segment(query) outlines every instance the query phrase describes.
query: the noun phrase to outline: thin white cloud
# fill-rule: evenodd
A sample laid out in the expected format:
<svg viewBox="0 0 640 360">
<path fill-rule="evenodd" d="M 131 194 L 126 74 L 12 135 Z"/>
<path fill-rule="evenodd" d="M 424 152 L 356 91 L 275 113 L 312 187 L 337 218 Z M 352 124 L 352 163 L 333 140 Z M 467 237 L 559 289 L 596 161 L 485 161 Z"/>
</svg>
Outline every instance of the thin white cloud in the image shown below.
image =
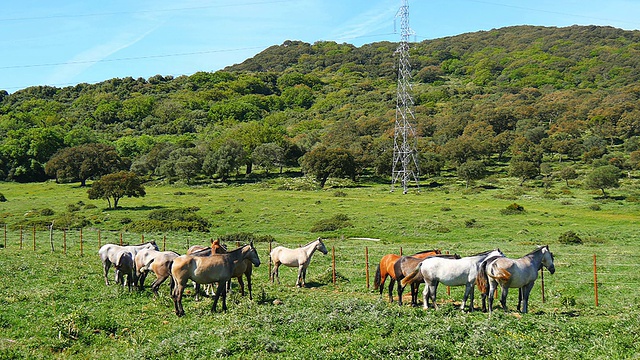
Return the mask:
<svg viewBox="0 0 640 360">
<path fill-rule="evenodd" d="M 397 2 L 385 1 L 352 18 L 334 33 L 334 39 L 345 41 L 358 38 L 367 35 L 371 35 L 378 32 L 382 32 L 389 33 L 393 31 L 394 17 L 398 10 L 399 6 Z"/>
</svg>

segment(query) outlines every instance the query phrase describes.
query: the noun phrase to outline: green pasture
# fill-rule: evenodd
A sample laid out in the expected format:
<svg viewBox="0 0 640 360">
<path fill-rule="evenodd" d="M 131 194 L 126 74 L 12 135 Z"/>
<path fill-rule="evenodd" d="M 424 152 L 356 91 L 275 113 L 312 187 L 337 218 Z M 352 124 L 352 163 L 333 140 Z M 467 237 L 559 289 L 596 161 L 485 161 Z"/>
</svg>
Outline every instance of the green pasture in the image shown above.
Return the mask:
<svg viewBox="0 0 640 360">
<path fill-rule="evenodd" d="M 0 224 L 7 224 L 0 245 L 0 358 L 109 358 L 144 359 L 169 358 L 384 358 L 533 358 L 554 359 L 633 358 L 638 356 L 640 303 L 637 223 L 640 218 L 637 183 L 627 179 L 605 199 L 600 192 L 557 186 L 547 191 L 538 186 L 520 187 L 503 180 L 468 190 L 461 184 L 451 184 L 407 193 L 389 192 L 389 186 L 374 183 L 351 187 L 299 191 L 277 190 L 281 184 L 270 182 L 232 186 L 187 186 L 146 185 L 147 197 L 122 199 L 120 210 L 106 210 L 106 202 L 88 199 L 84 188 L 50 182 L 37 184 L 0 183 L 0 191 L 9 201 L 0 203 Z M 147 289 L 130 293 L 116 286 L 105 287 L 98 253 L 98 243 L 115 242 L 139 243 L 143 237 L 182 254 L 190 244 L 207 244 L 212 237 L 241 233 L 273 236 L 275 245 L 300 246 L 322 235 L 329 250 L 329 255 L 315 254 L 308 273 L 309 288 L 294 288 L 296 270 L 281 267 L 281 285 L 268 283 L 268 242 L 256 243 L 263 264 L 254 271 L 253 302 L 235 292 L 230 296 L 228 313 L 212 313 L 209 297 L 196 302 L 189 292 L 184 301 L 186 317 L 176 318 L 166 284 L 157 299 Z M 438 288 L 439 311 L 389 304 L 372 288 L 376 263 L 385 253 L 410 253 L 435 248 L 464 256 L 498 247 L 510 257 L 519 257 L 546 243 L 555 255 L 556 274 L 544 273 L 544 301 L 539 278 L 532 292 L 529 315 L 497 309 L 492 316 L 482 312 L 466 313 L 458 310 L 463 288 Z M 169 232 L 135 233 L 122 231 L 124 225 L 146 217 L 153 209 L 193 207 L 212 224 L 210 233 Z M 311 232 L 314 223 L 344 214 L 351 225 L 334 231 Z M 79 228 L 57 229 L 54 220 L 68 217 L 83 224 L 81 253 Z M 569 230 L 575 232 L 584 242 L 579 245 L 561 244 L 558 238 Z M 515 202 L 524 208 L 524 213 L 505 215 L 503 210 Z M 594 253 L 597 264 L 599 306 L 595 306 Z M 517 291 L 511 290 L 507 304 L 515 311 Z M 52 234 L 41 225 L 53 219 L 55 225 Z M 335 255 L 336 280 L 333 284 L 332 251 Z M 369 289 L 367 285 L 366 252 L 368 256 Z M 481 305 L 476 291 L 476 309 Z"/>
</svg>

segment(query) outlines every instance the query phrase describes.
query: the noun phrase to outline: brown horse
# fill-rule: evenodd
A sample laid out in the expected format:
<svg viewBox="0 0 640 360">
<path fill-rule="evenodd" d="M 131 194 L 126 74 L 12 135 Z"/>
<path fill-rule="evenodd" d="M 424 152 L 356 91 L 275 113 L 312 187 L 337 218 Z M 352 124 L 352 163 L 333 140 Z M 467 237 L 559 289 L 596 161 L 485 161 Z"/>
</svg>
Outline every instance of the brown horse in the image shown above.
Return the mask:
<svg viewBox="0 0 640 360">
<path fill-rule="evenodd" d="M 394 270 L 396 275 L 396 279 L 398 283 L 399 305 L 402 305 L 402 297 L 403 291 L 406 286 L 402 284 L 402 280 L 413 272 L 419 263 L 426 258 L 434 256 L 456 259 L 460 259 L 459 254 L 447 255 L 440 254 L 440 250 L 434 250 L 432 251 L 426 251 L 410 256 L 404 256 L 397 260 L 394 265 Z M 422 276 L 415 276 L 407 283 L 410 285 L 411 293 L 411 306 L 417 306 L 417 299 L 420 285 L 423 281 Z"/>
<path fill-rule="evenodd" d="M 172 262 L 179 254 L 172 251 L 162 251 L 162 252 L 151 249 L 144 249 L 136 253 L 135 262 L 138 278 L 138 285 L 140 290 L 143 290 L 144 286 L 144 282 L 149 271 L 151 271 L 156 275 L 156 279 L 151 286 L 154 295 L 158 296 L 158 290 L 160 286 L 166 279 L 170 278 L 170 267 Z M 170 285 L 172 291 L 173 289 L 173 283 L 170 279 Z"/>
<path fill-rule="evenodd" d="M 395 264 L 402 256 L 395 254 L 387 254 L 381 258 L 379 265 L 378 265 L 374 279 L 374 289 L 379 289 L 381 296 L 383 291 L 383 287 L 387 277 L 389 277 L 390 281 L 388 289 L 389 299 L 389 303 L 393 302 L 393 288 L 396 281 L 400 281 L 404 276 L 398 277 L 399 273 L 396 272 Z M 430 250 L 419 252 L 411 256 L 417 257 L 422 259 L 434 255 L 441 254 L 440 250 L 434 249 L 436 250 Z M 399 283 L 398 282 L 399 300 L 399 304 L 402 305 L 402 291 Z"/>
<path fill-rule="evenodd" d="M 177 316 L 184 316 L 184 310 L 182 304 L 182 297 L 187 281 L 191 280 L 197 283 L 206 284 L 217 282 L 221 285 L 224 284 L 231 279 L 234 269 L 238 263 L 248 259 L 257 267 L 261 264 L 256 250 L 252 242 L 251 244 L 243 246 L 225 254 L 213 254 L 210 256 L 200 256 L 184 255 L 175 259 L 171 269 L 171 273 L 176 285 L 172 295 Z M 214 299 L 212 308 L 212 312 L 215 312 L 219 297 L 222 296 L 222 307 L 223 311 L 227 311 L 226 300 L 226 286 L 218 286 Z"/>
<path fill-rule="evenodd" d="M 211 240 L 211 246 L 207 247 L 199 245 L 194 245 L 190 247 L 187 251 L 187 255 L 200 256 L 209 256 L 212 254 L 220 254 L 227 253 L 227 247 L 221 244 L 219 239 L 214 239 L 216 240 Z M 205 295 L 214 295 L 213 284 L 205 284 Z M 195 292 L 195 298 L 197 302 L 199 300 L 200 290 L 200 284 L 194 282 Z"/>
</svg>

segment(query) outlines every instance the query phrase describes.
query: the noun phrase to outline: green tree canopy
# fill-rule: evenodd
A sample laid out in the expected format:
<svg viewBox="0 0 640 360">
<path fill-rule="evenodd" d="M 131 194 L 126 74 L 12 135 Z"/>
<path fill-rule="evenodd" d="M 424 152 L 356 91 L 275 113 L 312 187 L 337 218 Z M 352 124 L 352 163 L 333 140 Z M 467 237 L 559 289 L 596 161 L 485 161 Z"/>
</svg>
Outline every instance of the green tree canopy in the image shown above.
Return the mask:
<svg viewBox="0 0 640 360">
<path fill-rule="evenodd" d="M 304 173 L 313 175 L 320 184 L 320 187 L 323 187 L 330 176 L 339 177 L 348 177 L 355 181 L 356 173 L 356 163 L 352 154 L 347 150 L 340 148 L 328 148 L 321 145 L 306 153 L 301 159 L 302 168 Z"/>
<path fill-rule="evenodd" d="M 45 170 L 48 175 L 56 178 L 56 181 L 80 181 L 82 186 L 86 186 L 86 179 L 95 178 L 121 170 L 129 168 L 129 163 L 120 157 L 113 146 L 93 143 L 95 144 L 86 144 L 60 150 L 46 163 Z"/>
<path fill-rule="evenodd" d="M 106 175 L 94 182 L 88 192 L 89 199 L 103 199 L 107 201 L 109 208 L 117 208 L 120 199 L 126 196 L 129 197 L 144 197 L 146 194 L 144 187 L 140 178 L 135 173 L 127 171 L 122 171 L 115 173 Z"/>
<path fill-rule="evenodd" d="M 615 166 L 611 165 L 604 165 L 596 168 L 587 175 L 584 182 L 585 186 L 589 189 L 600 189 L 605 197 L 607 196 L 605 190 L 606 189 L 619 187 L 619 179 L 621 174 L 620 169 Z"/>
</svg>

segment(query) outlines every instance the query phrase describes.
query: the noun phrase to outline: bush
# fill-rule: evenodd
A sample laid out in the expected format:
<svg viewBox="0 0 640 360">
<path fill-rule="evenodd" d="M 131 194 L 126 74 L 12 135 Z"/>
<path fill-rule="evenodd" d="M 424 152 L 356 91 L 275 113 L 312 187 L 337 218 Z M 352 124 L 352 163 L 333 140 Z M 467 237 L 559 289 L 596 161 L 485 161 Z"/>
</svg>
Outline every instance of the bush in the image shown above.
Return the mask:
<svg viewBox="0 0 640 360">
<path fill-rule="evenodd" d="M 6 202 L 7 200 L 5 196 L 1 193 L 0 194 L 0 202 Z"/>
<path fill-rule="evenodd" d="M 131 231 L 138 232 L 174 231 L 188 231 L 209 232 L 210 223 L 206 219 L 196 214 L 199 209 L 198 207 L 186 207 L 188 208 L 168 209 L 161 209 L 151 211 L 148 216 L 148 220 L 141 220 L 130 224 L 126 229 Z"/>
<path fill-rule="evenodd" d="M 226 243 L 234 243 L 247 244 L 253 241 L 254 243 L 261 242 L 272 242 L 276 240 L 270 235 L 256 235 L 252 233 L 236 233 L 234 234 L 228 234 L 221 236 L 218 238 L 221 242 Z"/>
<path fill-rule="evenodd" d="M 572 231 L 568 231 L 562 234 L 561 234 L 559 238 L 559 242 L 562 244 L 569 245 L 578 245 L 583 243 L 582 239 L 574 232 Z"/>
<path fill-rule="evenodd" d="M 51 216 L 55 214 L 54 210 L 53 210 L 49 208 L 45 208 L 40 210 L 40 215 L 45 216 Z"/>
<path fill-rule="evenodd" d="M 344 214 L 338 214 L 330 218 L 326 219 L 322 219 L 318 221 L 314 224 L 310 230 L 312 232 L 321 232 L 334 231 L 339 229 L 353 226 L 350 221 L 349 217 Z"/>
<path fill-rule="evenodd" d="M 526 212 L 525 211 L 524 207 L 516 203 L 509 204 L 506 208 L 501 210 L 501 214 L 506 215 L 522 214 Z"/>
</svg>

